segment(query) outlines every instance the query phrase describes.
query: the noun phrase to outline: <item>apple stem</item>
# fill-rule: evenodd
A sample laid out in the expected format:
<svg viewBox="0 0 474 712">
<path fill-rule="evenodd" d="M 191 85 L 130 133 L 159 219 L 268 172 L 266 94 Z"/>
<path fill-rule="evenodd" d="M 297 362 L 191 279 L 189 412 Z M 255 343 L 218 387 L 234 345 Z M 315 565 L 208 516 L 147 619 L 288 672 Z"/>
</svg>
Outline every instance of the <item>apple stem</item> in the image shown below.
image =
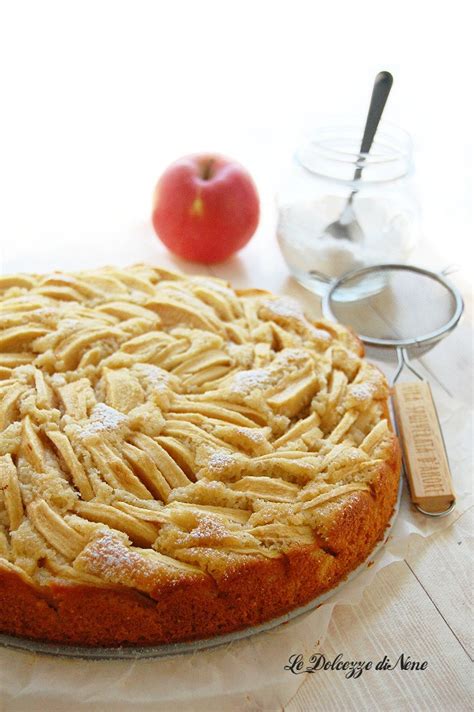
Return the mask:
<svg viewBox="0 0 474 712">
<path fill-rule="evenodd" d="M 211 178 L 212 172 L 212 168 L 214 164 L 214 158 L 213 160 L 212 158 L 207 160 L 204 164 L 202 169 L 201 178 L 204 180 L 208 180 Z"/>
</svg>

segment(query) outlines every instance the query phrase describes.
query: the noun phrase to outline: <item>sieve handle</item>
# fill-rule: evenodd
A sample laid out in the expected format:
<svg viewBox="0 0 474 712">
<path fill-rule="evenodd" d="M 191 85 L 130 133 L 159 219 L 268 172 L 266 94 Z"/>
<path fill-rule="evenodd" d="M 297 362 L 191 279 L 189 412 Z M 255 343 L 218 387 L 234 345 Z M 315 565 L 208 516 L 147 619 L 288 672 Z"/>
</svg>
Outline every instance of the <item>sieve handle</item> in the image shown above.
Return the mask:
<svg viewBox="0 0 474 712">
<path fill-rule="evenodd" d="M 433 516 L 439 516 L 451 512 L 455 502 L 455 494 L 446 451 L 438 416 L 429 384 L 424 382 L 407 382 L 395 384 L 393 388 L 393 401 L 399 436 L 402 444 L 405 468 L 410 488 L 411 499 L 417 508 L 424 513 Z"/>
</svg>

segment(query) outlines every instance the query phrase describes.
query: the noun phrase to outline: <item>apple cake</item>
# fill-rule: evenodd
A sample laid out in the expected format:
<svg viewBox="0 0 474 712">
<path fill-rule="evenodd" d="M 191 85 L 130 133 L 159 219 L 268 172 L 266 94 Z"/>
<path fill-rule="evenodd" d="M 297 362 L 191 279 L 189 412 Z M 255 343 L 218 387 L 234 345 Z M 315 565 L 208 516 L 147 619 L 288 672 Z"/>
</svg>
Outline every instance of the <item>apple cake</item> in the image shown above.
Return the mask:
<svg viewBox="0 0 474 712">
<path fill-rule="evenodd" d="M 226 281 L 205 276 L 184 276 L 140 263 L 124 269 L 110 267 L 77 273 L 23 274 L 0 278 L 0 633 L 85 646 L 148 645 L 207 638 L 264 622 L 300 606 L 333 587 L 368 557 L 383 536 L 396 502 L 400 468 L 399 448 L 387 414 L 388 385 L 381 371 L 363 359 L 362 343 L 346 328 L 327 321 L 309 321 L 297 303 L 260 290 L 233 290 Z"/>
</svg>

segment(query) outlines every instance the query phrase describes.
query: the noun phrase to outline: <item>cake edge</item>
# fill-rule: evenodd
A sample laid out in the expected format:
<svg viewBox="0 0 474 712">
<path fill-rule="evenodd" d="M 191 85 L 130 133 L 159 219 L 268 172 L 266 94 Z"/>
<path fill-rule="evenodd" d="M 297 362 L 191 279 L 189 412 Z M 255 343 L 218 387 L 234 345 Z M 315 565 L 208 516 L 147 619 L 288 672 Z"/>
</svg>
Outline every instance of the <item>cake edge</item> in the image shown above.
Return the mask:
<svg viewBox="0 0 474 712">
<path fill-rule="evenodd" d="M 276 559 L 253 560 L 229 571 L 217 581 L 208 576 L 201 581 L 192 580 L 165 587 L 155 593 L 157 599 L 124 587 L 103 587 L 64 583 L 46 586 L 30 585 L 17 573 L 0 566 L 0 630 L 3 634 L 67 645 L 97 646 L 156 645 L 210 638 L 267 622 L 307 603 L 338 585 L 355 569 L 367 559 L 384 536 L 397 502 L 401 463 L 398 440 L 392 430 L 390 450 L 371 485 L 371 492 L 362 491 L 350 494 L 333 520 L 323 548 L 319 544 L 291 550 Z"/>
</svg>

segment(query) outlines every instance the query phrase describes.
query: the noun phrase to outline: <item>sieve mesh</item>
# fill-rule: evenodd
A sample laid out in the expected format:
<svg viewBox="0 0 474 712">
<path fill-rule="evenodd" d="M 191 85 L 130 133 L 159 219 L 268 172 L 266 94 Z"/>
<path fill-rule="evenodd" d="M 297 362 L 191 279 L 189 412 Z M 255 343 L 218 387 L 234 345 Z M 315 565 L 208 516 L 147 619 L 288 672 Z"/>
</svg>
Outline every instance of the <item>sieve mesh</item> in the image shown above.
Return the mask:
<svg viewBox="0 0 474 712">
<path fill-rule="evenodd" d="M 455 326 L 462 312 L 462 300 L 456 289 L 449 284 L 442 276 L 419 268 L 400 265 L 380 265 L 350 273 L 342 277 L 331 289 L 325 300 L 327 311 L 336 320 L 351 327 L 366 343 L 381 342 L 377 345 L 408 345 L 437 340 Z M 356 301 L 347 301 L 347 294 L 364 293 L 365 297 Z"/>
</svg>

